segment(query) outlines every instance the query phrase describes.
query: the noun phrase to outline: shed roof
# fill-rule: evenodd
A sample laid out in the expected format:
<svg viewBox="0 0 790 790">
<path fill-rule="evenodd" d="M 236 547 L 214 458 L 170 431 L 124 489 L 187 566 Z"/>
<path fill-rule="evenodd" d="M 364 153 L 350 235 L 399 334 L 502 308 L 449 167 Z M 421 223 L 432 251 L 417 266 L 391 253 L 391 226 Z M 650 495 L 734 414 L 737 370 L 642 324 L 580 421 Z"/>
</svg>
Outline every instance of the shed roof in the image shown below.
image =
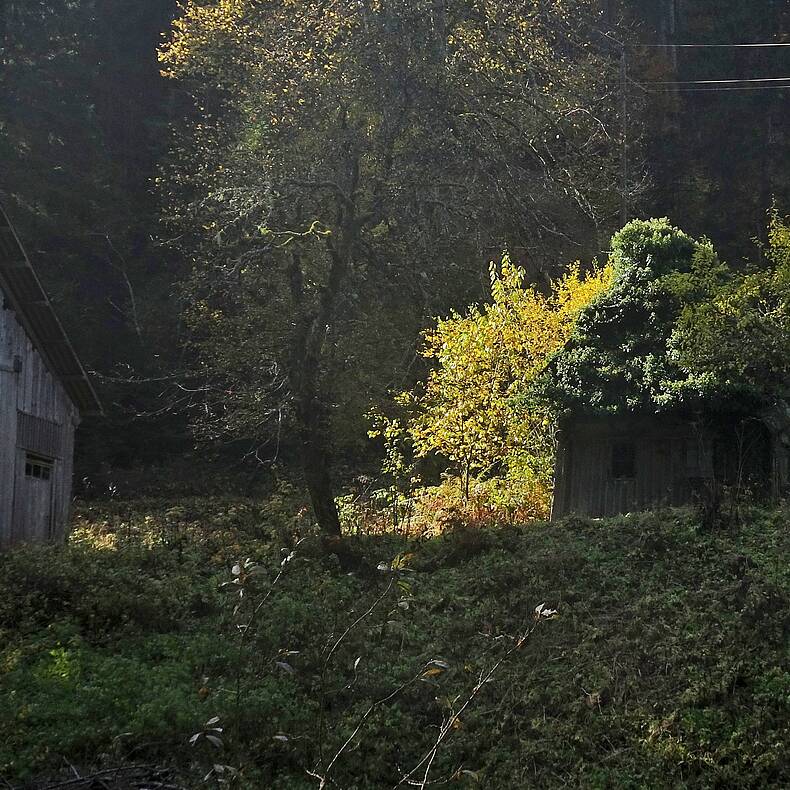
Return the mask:
<svg viewBox="0 0 790 790">
<path fill-rule="evenodd" d="M 63 328 L 19 239 L 2 207 L 0 205 L 0 286 L 7 297 L 20 322 L 52 372 L 62 383 L 68 395 L 83 415 L 98 414 L 102 411 L 97 395 Z"/>
</svg>

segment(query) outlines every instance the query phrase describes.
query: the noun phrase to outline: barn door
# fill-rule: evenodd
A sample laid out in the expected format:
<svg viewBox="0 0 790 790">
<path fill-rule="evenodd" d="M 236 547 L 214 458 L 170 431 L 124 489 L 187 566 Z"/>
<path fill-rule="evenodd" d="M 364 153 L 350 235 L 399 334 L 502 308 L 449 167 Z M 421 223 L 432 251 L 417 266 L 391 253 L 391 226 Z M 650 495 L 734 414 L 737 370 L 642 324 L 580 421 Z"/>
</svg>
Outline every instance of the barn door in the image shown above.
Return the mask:
<svg viewBox="0 0 790 790">
<path fill-rule="evenodd" d="M 38 541 L 47 540 L 52 536 L 54 511 L 54 463 L 52 459 L 22 451 L 20 455 L 14 504 L 14 515 L 16 539 L 20 541 Z"/>
</svg>

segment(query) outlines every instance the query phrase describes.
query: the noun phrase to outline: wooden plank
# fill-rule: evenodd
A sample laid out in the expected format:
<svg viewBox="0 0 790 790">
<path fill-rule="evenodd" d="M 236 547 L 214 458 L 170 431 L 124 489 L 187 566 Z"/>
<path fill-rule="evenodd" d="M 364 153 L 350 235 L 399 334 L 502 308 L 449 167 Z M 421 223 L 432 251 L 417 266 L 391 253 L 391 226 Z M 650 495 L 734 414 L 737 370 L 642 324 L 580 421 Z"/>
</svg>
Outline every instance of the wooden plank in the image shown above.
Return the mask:
<svg viewBox="0 0 790 790">
<path fill-rule="evenodd" d="M 44 540 L 53 537 L 60 539 L 65 535 L 71 502 L 74 432 L 78 414 L 62 384 L 52 373 L 28 337 L 11 309 L 0 309 L 0 548 L 24 540 Z M 30 444 L 32 433 L 28 420 L 45 420 L 51 425 L 59 423 L 61 450 L 41 446 L 24 448 L 19 446 L 18 435 L 20 420 L 26 432 L 25 444 Z M 25 479 L 25 458 L 28 449 L 50 457 L 63 456 L 54 464 L 50 481 Z M 21 369 L 14 370 L 14 358 L 21 360 Z M 45 517 L 51 511 L 51 531 Z M 29 415 L 20 417 L 18 409 Z"/>
<path fill-rule="evenodd" d="M 606 419 L 565 426 L 566 435 L 573 436 L 573 453 L 567 452 L 557 472 L 563 477 L 557 480 L 557 516 L 572 512 L 592 516 L 609 515 L 670 505 L 688 505 L 692 498 L 692 479 L 712 477 L 712 446 L 709 438 L 704 442 L 693 426 L 676 418 L 637 419 L 625 417 L 620 425 L 617 420 Z M 611 472 L 613 444 L 620 441 L 635 442 L 635 466 L 633 478 L 613 479 Z M 783 478 L 790 476 L 783 468 Z M 777 470 L 774 475 L 777 479 L 781 473 Z"/>
<path fill-rule="evenodd" d="M 0 548 L 11 545 L 12 539 L 12 513 L 14 494 L 14 478 L 16 458 L 15 450 L 16 434 L 17 378 L 18 374 L 14 372 L 14 342 L 15 338 L 13 330 L 15 322 L 12 312 L 2 308 L 3 294 L 0 290 L 0 369 L 0 436 Z"/>
</svg>

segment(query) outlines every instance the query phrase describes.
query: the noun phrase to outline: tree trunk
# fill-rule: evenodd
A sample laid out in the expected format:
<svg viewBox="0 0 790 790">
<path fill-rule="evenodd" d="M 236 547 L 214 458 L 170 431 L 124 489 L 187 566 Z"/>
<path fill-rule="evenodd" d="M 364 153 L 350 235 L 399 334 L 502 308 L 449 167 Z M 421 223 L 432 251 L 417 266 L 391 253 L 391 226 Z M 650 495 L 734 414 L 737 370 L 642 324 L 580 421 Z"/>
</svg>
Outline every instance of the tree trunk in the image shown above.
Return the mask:
<svg viewBox="0 0 790 790">
<path fill-rule="evenodd" d="M 305 430 L 302 435 L 302 464 L 305 480 L 315 517 L 321 531 L 326 534 L 340 536 L 341 532 L 339 516 L 335 502 L 333 487 L 330 472 L 330 458 L 321 436 Z"/>
<path fill-rule="evenodd" d="M 323 342 L 316 339 L 317 328 L 315 319 L 299 334 L 291 372 L 291 382 L 295 397 L 295 406 L 301 449 L 301 465 L 316 520 L 321 531 L 330 535 L 340 535 L 339 517 L 335 503 L 330 470 L 331 466 L 331 455 L 328 447 L 327 428 L 324 416 L 324 404 L 319 396 L 320 354 Z"/>
<path fill-rule="evenodd" d="M 290 288 L 296 314 L 302 313 L 296 329 L 289 367 L 289 381 L 294 402 L 300 440 L 303 472 L 315 517 L 321 532 L 331 536 L 340 536 L 341 530 L 331 476 L 331 456 L 326 405 L 321 395 L 322 360 L 327 339 L 335 329 L 336 313 L 350 268 L 353 251 L 359 228 L 353 196 L 359 180 L 359 158 L 351 156 L 349 186 L 347 193 L 336 187 L 336 227 L 334 233 L 323 238 L 329 266 L 327 281 L 320 289 L 317 303 L 311 310 L 306 307 L 304 297 L 304 272 L 299 251 L 293 251 L 289 270 Z"/>
<path fill-rule="evenodd" d="M 322 533 L 339 537 L 341 532 L 331 476 L 331 462 L 325 406 L 320 394 L 321 364 L 326 339 L 331 331 L 338 303 L 348 271 L 357 227 L 352 205 L 340 213 L 345 222 L 339 222 L 346 232 L 341 234 L 342 242 L 337 247 L 330 237 L 326 241 L 330 266 L 328 279 L 320 294 L 317 310 L 305 316 L 296 335 L 290 366 L 289 376 L 299 428 L 303 473 L 316 520 Z M 292 261 L 291 288 L 296 306 L 302 303 L 303 279 L 299 255 L 295 254 Z"/>
</svg>

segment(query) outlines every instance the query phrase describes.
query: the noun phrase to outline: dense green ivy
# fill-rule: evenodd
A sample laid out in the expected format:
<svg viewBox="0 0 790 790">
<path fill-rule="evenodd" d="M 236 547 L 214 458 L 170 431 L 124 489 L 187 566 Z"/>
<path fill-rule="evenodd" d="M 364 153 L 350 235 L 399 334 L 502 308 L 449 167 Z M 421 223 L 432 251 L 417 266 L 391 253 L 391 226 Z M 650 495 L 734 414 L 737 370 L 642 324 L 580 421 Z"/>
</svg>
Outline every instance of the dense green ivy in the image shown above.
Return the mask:
<svg viewBox="0 0 790 790">
<path fill-rule="evenodd" d="M 753 410 L 765 395 L 758 380 L 723 375 L 708 359 L 692 359 L 687 348 L 710 329 L 690 316 L 700 316 L 705 306 L 717 303 L 739 280 L 727 266 L 720 262 L 710 240 L 693 238 L 664 219 L 632 221 L 612 238 L 611 257 L 615 273 L 612 287 L 580 313 L 575 332 L 564 348 L 554 356 L 541 383 L 543 394 L 560 408 L 588 414 L 682 410 Z"/>
</svg>

